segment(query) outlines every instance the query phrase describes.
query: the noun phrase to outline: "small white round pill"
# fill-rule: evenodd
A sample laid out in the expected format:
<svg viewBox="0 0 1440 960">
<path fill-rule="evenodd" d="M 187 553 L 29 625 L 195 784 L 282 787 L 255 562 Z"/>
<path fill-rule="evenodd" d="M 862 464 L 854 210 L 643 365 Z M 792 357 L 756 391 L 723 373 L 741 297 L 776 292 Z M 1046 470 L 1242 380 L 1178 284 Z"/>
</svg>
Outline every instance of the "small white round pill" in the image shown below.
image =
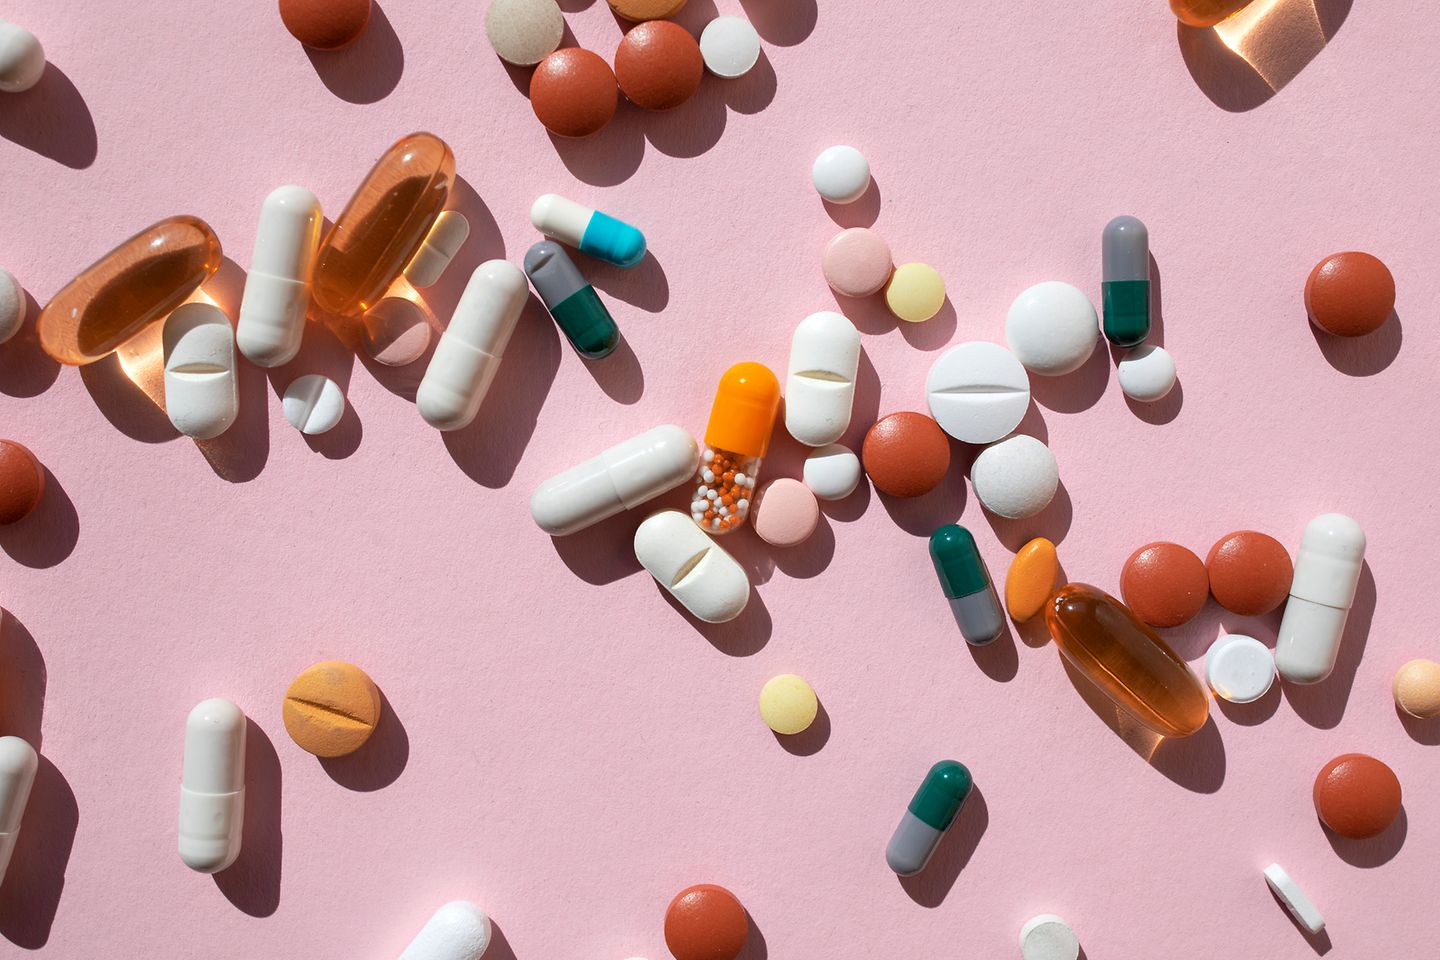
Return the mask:
<svg viewBox="0 0 1440 960">
<path fill-rule="evenodd" d="M 1166 396 L 1173 388 L 1177 379 L 1176 366 L 1170 354 L 1161 347 L 1149 344 L 1142 344 L 1128 352 L 1118 365 L 1118 377 L 1122 390 L 1126 396 L 1138 402 L 1155 402 Z"/>
<path fill-rule="evenodd" d="M 1029 435 L 1017 434 L 986 447 L 975 460 L 971 469 L 971 480 L 977 497 L 985 508 L 998 516 L 1011 519 L 1021 519 L 1033 516 L 1045 509 L 1053 499 L 1059 483 L 1057 463 L 1053 454 L 1043 442 Z"/>
<path fill-rule="evenodd" d="M 1019 937 L 1022 960 L 1077 960 L 1080 946 L 1078 939 L 1067 923 L 1061 917 L 1051 914 L 1042 914 L 1031 919 L 1022 926 Z"/>
<path fill-rule="evenodd" d="M 1237 634 L 1227 634 L 1220 637 L 1212 644 L 1205 656 L 1205 670 L 1207 682 L 1217 696 L 1234 703 L 1250 703 L 1263 697 L 1273 684 L 1276 672 L 1274 656 L 1265 645 L 1253 637 Z"/>
<path fill-rule="evenodd" d="M 39 82 L 45 70 L 46 60 L 42 45 L 34 34 L 22 27 L 0 20 L 0 92 L 17 93 L 31 89 Z"/>
<path fill-rule="evenodd" d="M 703 63 L 712 73 L 723 78 L 737 78 L 747 73 L 755 66 L 761 51 L 760 37 L 751 23 L 745 18 L 733 16 L 721 16 L 713 20 L 703 29 L 699 42 Z"/>
<path fill-rule="evenodd" d="M 1008 346 L 1025 368 L 1038 375 L 1057 376 L 1073 372 L 1084 364 L 1092 354 L 1099 335 L 1099 323 L 1095 308 L 1085 293 L 1069 283 L 1048 281 L 1029 287 L 1014 300 L 1009 310 L 1005 327 Z"/>
<path fill-rule="evenodd" d="M 816 189 L 824 199 L 836 204 L 849 204 L 862 197 L 870 185 L 870 171 L 868 161 L 858 149 L 847 145 L 837 145 L 825 149 L 815 160 L 812 169 L 812 179 Z"/>
<path fill-rule="evenodd" d="M 834 443 L 815 450 L 807 456 L 803 468 L 803 482 L 821 500 L 839 500 L 849 496 L 857 487 L 863 472 L 858 456 L 845 445 Z"/>
<path fill-rule="evenodd" d="M 935 361 L 927 375 L 926 390 L 931 414 L 947 434 L 963 442 L 976 444 L 996 441 L 1012 432 L 1023 418 L 1030 404 L 1030 386 L 1026 370 L 1010 351 L 996 343 L 971 341 L 950 348 Z"/>
<path fill-rule="evenodd" d="M 343 416 L 346 404 L 344 393 L 336 382 L 319 374 L 301 376 L 287 387 L 283 396 L 282 405 L 286 419 L 305 435 L 323 434 L 336 426 Z"/>
<path fill-rule="evenodd" d="M 0 269 L 0 343 L 8 341 L 22 328 L 27 312 L 27 304 L 23 291 L 15 277 L 3 269 Z"/>
</svg>

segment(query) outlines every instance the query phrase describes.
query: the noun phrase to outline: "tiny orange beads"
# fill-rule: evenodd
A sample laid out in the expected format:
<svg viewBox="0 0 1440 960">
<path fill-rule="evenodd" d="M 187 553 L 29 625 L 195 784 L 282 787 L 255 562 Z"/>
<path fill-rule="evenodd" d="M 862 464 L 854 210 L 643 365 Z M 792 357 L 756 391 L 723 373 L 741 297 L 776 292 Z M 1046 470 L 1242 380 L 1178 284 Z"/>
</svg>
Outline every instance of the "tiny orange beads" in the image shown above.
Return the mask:
<svg viewBox="0 0 1440 960">
<path fill-rule="evenodd" d="M 1005 593 L 1007 612 L 1017 622 L 1024 622 L 1039 614 L 1054 590 L 1059 568 L 1055 545 L 1046 538 L 1037 538 L 1030 541 L 1019 550 L 1012 561 L 1006 578 Z"/>
</svg>

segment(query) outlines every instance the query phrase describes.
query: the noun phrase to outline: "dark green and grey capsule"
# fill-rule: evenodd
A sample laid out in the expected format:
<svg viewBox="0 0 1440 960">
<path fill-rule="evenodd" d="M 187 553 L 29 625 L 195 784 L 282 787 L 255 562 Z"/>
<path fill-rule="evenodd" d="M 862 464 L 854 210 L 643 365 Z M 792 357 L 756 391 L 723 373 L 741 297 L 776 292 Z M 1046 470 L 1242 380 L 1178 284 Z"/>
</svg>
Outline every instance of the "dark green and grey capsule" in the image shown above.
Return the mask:
<svg viewBox="0 0 1440 960">
<path fill-rule="evenodd" d="M 1109 341 L 1120 347 L 1136 347 L 1145 340 L 1150 331 L 1150 269 L 1147 227 L 1138 219 L 1127 214 L 1111 219 L 1102 232 L 1102 274 L 1103 332 Z"/>
<path fill-rule="evenodd" d="M 967 768 L 957 761 L 943 760 L 933 765 L 907 808 L 887 847 L 886 858 L 888 866 L 900 876 L 912 876 L 924 869 L 944 833 L 951 825 L 972 789 L 973 779 Z"/>
<path fill-rule="evenodd" d="M 618 327 L 598 295 L 560 245 L 548 240 L 537 243 L 528 250 L 524 258 L 524 269 L 532 284 L 559 327 L 579 354 L 589 359 L 603 358 L 614 350 L 619 340 Z"/>
<path fill-rule="evenodd" d="M 1004 617 L 991 579 L 971 533 L 963 526 L 950 524 L 938 528 L 930 537 L 930 554 L 944 593 L 949 600 L 954 617 L 964 639 L 972 645 L 984 645 L 996 639 L 1004 631 Z"/>
</svg>

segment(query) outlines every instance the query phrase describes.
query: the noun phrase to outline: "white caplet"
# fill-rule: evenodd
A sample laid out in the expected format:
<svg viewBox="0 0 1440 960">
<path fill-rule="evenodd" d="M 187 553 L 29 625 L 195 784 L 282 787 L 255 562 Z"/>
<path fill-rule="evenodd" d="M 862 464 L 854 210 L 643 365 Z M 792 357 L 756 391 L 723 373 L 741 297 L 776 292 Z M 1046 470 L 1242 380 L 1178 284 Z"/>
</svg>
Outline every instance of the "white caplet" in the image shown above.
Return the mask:
<svg viewBox="0 0 1440 960">
<path fill-rule="evenodd" d="M 978 444 L 996 441 L 1012 432 L 1024 417 L 1030 402 L 1030 386 L 1026 370 L 1010 351 L 994 343 L 973 341 L 952 347 L 939 357 L 932 366 L 927 377 L 926 388 L 930 412 L 945 432 L 963 442 Z"/>
<path fill-rule="evenodd" d="M 473 902 L 456 900 L 445 904 L 439 908 L 397 960 L 478 960 L 488 948 L 492 935 L 492 926 L 488 916 Z"/>
<path fill-rule="evenodd" d="M 433 285 L 439 280 L 470 234 L 470 222 L 458 211 L 446 210 L 439 215 L 421 246 L 404 270 L 404 275 L 415 288 L 425 288 Z"/>
<path fill-rule="evenodd" d="M 165 406 L 168 417 L 178 431 L 195 439 L 211 439 L 225 432 L 236 419 L 239 409 L 234 334 L 228 317 L 214 304 L 194 300 L 182 305 L 168 316 L 163 327 L 164 384 Z"/>
<path fill-rule="evenodd" d="M 27 312 L 27 302 L 22 289 L 14 276 L 0 268 L 0 344 L 9 340 L 22 328 Z"/>
<path fill-rule="evenodd" d="M 740 615 L 748 602 L 751 587 L 746 573 L 737 561 L 699 528 L 693 519 L 677 511 L 667 510 L 653 514 L 640 524 L 634 536 L 635 555 L 643 567 L 692 614 L 702 621 L 713 623 L 727 622 Z"/>
<path fill-rule="evenodd" d="M 817 447 L 833 443 L 841 437 L 850 424 L 861 345 L 861 335 L 849 319 L 836 312 L 822 311 L 807 316 L 797 327 L 792 339 L 785 396 L 785 422 L 787 429 L 796 440 L 808 446 Z"/>
<path fill-rule="evenodd" d="M 1077 936 L 1061 917 L 1051 914 L 1042 914 L 1032 918 L 1022 926 L 1019 936 L 1020 949 L 1023 960 L 1077 960 L 1080 946 Z"/>
<path fill-rule="evenodd" d="M 1273 863 L 1264 869 L 1264 876 L 1270 888 L 1286 907 L 1296 922 L 1309 933 L 1316 934 L 1324 929 L 1325 922 L 1322 914 L 1301 888 L 1278 863 Z"/>
<path fill-rule="evenodd" d="M 42 45 L 34 34 L 22 27 L 5 21 L 0 21 L 0 92 L 17 93 L 29 90 L 39 82 L 45 70 L 46 60 Z"/>
<path fill-rule="evenodd" d="M 0 738 L 0 883 L 3 880 L 15 846 L 24 813 L 38 767 L 38 758 L 32 746 L 20 737 L 6 736 Z"/>
</svg>

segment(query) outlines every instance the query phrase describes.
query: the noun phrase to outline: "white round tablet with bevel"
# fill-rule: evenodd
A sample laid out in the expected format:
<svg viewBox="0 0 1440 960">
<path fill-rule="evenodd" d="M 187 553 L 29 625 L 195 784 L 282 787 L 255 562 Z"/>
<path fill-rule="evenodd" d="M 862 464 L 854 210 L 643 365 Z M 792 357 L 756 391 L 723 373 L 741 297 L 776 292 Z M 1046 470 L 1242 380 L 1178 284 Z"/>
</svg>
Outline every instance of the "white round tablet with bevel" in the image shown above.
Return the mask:
<svg viewBox="0 0 1440 960">
<path fill-rule="evenodd" d="M 1010 519 L 1024 519 L 1040 513 L 1053 499 L 1059 483 L 1058 469 L 1054 455 L 1044 443 L 1032 436 L 1017 434 L 986 447 L 975 460 L 971 469 L 971 480 L 976 496 L 985 508 L 998 516 Z"/>
<path fill-rule="evenodd" d="M 1129 351 L 1118 364 L 1117 373 L 1122 390 L 1127 397 L 1139 402 L 1156 402 L 1170 393 L 1177 380 L 1176 366 L 1170 354 L 1161 347 L 1150 344 L 1143 344 Z"/>
<path fill-rule="evenodd" d="M 1006 322 L 1006 340 L 1011 351 L 1030 372 L 1045 376 L 1056 376 L 1073 372 L 1084 364 L 1092 354 L 1099 335 L 1099 322 L 1095 308 L 1087 296 L 1074 285 L 1057 281 L 1046 281 L 1027 288 L 1011 303 Z"/>
<path fill-rule="evenodd" d="M 738 78 L 749 72 L 757 63 L 761 50 L 760 37 L 751 23 L 745 18 L 734 16 L 721 16 L 713 20 L 703 29 L 699 41 L 701 55 L 706 68 L 719 77 L 730 79 Z"/>
<path fill-rule="evenodd" d="M 6 270 L 0 268 L 0 343 L 7 341 L 15 335 L 23 325 L 27 312 L 27 304 L 24 293 L 17 280 Z"/>
<path fill-rule="evenodd" d="M 1227 634 L 1217 638 L 1205 655 L 1205 670 L 1207 682 L 1216 696 L 1234 703 L 1250 703 L 1263 697 L 1273 684 L 1276 672 L 1275 659 L 1270 649 L 1253 637 L 1237 634 Z"/>
<path fill-rule="evenodd" d="M 974 341 L 955 346 L 940 356 L 928 372 L 926 388 L 931 414 L 947 434 L 964 442 L 975 444 L 990 443 L 1010 434 L 1024 417 L 1030 402 L 1030 386 L 1026 370 L 1010 351 L 994 343 Z"/>
<path fill-rule="evenodd" d="M 1042 914 L 1031 919 L 1022 926 L 1019 938 L 1022 960 L 1077 960 L 1080 946 L 1078 939 L 1067 923 L 1059 916 L 1051 914 Z"/>
<path fill-rule="evenodd" d="M 847 145 L 836 145 L 823 150 L 812 165 L 812 180 L 816 189 L 825 200 L 837 204 L 848 204 L 854 202 L 864 195 L 870 184 L 870 169 L 867 159 L 858 149 Z"/>
<path fill-rule="evenodd" d="M 854 452 L 842 444 L 834 443 L 817 449 L 807 456 L 803 468 L 803 479 L 805 484 L 820 500 L 840 500 L 850 495 L 858 485 L 862 472 L 860 460 Z"/>
<path fill-rule="evenodd" d="M 343 392 L 336 382 L 319 374 L 301 376 L 287 387 L 283 396 L 282 405 L 286 419 L 305 435 L 323 434 L 336 426 L 343 416 L 346 402 Z"/>
</svg>

